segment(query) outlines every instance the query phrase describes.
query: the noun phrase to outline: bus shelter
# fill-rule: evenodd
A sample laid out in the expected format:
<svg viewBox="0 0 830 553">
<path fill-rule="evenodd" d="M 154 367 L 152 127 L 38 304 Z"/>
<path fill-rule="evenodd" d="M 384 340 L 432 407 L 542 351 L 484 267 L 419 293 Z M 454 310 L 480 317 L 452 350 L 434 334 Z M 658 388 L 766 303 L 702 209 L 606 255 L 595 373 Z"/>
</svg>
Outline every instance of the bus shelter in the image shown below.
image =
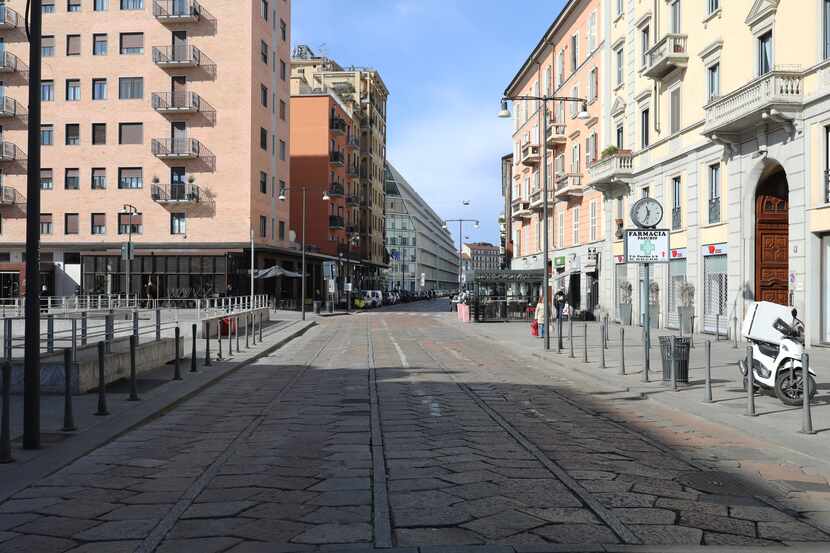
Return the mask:
<svg viewBox="0 0 830 553">
<path fill-rule="evenodd" d="M 510 270 L 476 271 L 473 283 L 473 320 L 477 322 L 501 322 L 524 321 L 530 320 L 541 293 L 543 285 L 543 270 Z"/>
</svg>

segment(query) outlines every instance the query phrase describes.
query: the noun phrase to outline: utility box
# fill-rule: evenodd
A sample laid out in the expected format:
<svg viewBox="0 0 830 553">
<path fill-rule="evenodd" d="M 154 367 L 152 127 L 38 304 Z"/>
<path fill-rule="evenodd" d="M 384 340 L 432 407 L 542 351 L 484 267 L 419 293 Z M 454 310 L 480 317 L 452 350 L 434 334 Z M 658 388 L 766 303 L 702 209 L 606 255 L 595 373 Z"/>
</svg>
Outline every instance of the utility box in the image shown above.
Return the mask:
<svg viewBox="0 0 830 553">
<path fill-rule="evenodd" d="M 784 336 L 775 327 L 775 320 L 780 319 L 792 327 L 793 323 L 792 307 L 782 305 L 769 302 L 756 302 L 750 305 L 743 322 L 742 329 L 743 336 L 748 339 L 775 344 L 780 344 Z"/>
</svg>

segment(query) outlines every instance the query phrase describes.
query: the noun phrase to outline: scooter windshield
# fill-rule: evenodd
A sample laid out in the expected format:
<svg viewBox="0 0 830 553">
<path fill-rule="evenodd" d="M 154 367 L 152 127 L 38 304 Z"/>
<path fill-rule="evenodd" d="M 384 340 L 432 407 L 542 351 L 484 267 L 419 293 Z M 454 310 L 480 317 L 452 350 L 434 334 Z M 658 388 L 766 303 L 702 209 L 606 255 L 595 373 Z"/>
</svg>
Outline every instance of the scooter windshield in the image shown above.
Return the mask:
<svg viewBox="0 0 830 553">
<path fill-rule="evenodd" d="M 773 323 L 773 326 L 777 331 L 786 336 L 791 336 L 794 334 L 794 330 L 792 326 L 788 324 L 784 321 L 779 318 Z"/>
</svg>

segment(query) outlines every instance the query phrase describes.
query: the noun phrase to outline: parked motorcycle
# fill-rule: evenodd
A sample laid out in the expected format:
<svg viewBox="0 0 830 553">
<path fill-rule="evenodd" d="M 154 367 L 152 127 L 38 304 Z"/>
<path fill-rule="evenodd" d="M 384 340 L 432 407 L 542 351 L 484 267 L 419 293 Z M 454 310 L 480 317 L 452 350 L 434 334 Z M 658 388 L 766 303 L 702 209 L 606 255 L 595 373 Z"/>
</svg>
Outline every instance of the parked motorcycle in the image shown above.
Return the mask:
<svg viewBox="0 0 830 553">
<path fill-rule="evenodd" d="M 772 391 L 781 402 L 790 406 L 799 406 L 803 401 L 803 369 L 801 359 L 804 348 L 804 324 L 797 316 L 797 310 L 769 302 L 757 302 L 750 307 L 743 322 L 742 332 L 744 337 L 752 345 L 753 359 L 753 377 L 756 388 L 767 392 Z M 808 388 L 811 400 L 816 392 L 815 372 L 810 368 L 808 379 Z M 740 360 L 739 367 L 744 379 L 744 389 L 746 389 L 747 373 L 746 360 Z"/>
</svg>

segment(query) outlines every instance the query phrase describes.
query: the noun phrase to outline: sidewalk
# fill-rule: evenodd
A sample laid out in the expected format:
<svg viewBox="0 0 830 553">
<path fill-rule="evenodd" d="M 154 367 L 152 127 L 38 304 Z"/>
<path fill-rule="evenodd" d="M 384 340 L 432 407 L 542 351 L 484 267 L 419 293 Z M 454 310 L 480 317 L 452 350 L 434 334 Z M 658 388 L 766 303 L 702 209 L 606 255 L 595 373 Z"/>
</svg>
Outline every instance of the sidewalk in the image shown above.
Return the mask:
<svg viewBox="0 0 830 553">
<path fill-rule="evenodd" d="M 241 351 L 237 351 L 235 342 L 232 356 L 228 358 L 227 339 L 223 343 L 223 360 L 217 360 L 217 341 L 211 340 L 211 366 L 205 366 L 205 340 L 197 340 L 197 373 L 190 372 L 192 340 L 189 335 L 185 337 L 180 366 L 182 381 L 173 381 L 174 369 L 172 364 L 159 367 L 141 375 L 137 382 L 140 402 L 129 402 L 129 382 L 119 381 L 107 387 L 108 416 L 95 416 L 98 402 L 97 392 L 73 397 L 74 422 L 79 429 L 75 432 L 64 433 L 59 430 L 63 423 L 64 404 L 62 395 L 43 395 L 41 399 L 41 450 L 22 450 L 21 444 L 23 400 L 21 395 L 12 395 L 11 408 L 12 446 L 15 462 L 0 466 L 0 503 L 18 490 L 34 482 L 129 430 L 157 416 L 223 378 L 232 372 L 272 352 L 305 332 L 317 323 L 311 321 L 286 321 L 278 320 L 263 328 L 263 341 L 246 349 L 244 335 L 239 336 Z"/>
<path fill-rule="evenodd" d="M 801 435 L 802 409 L 784 405 L 773 396 L 755 394 L 756 417 L 745 416 L 747 396 L 742 388 L 736 363 L 745 355 L 746 343 L 740 343 L 736 350 L 732 342 L 716 341 L 712 335 L 695 335 L 690 357 L 690 384 L 674 391 L 662 382 L 662 367 L 658 336 L 672 334 L 664 329 L 653 330 L 649 382 L 642 382 L 644 350 L 641 327 L 625 327 L 625 375 L 620 375 L 620 325 L 610 325 L 605 369 L 600 368 L 601 354 L 599 323 L 588 323 L 587 349 L 589 363 L 584 363 L 585 323 L 574 322 L 574 359 L 570 358 L 567 323 L 564 327 L 563 352 L 557 353 L 557 336 L 551 336 L 551 352 L 544 352 L 542 339 L 531 337 L 528 324 L 484 324 L 462 325 L 469 331 L 515 351 L 519 355 L 529 355 L 545 361 L 559 372 L 567 371 L 576 382 L 582 381 L 585 393 L 609 402 L 606 413 L 634 419 L 661 441 L 704 463 L 714 464 L 726 470 L 743 470 L 774 484 L 792 509 L 805 512 L 818 523 L 830 529 L 830 439 L 830 384 L 825 371 L 830 364 L 830 351 L 815 348 L 809 351 L 818 389 L 811 411 L 815 435 Z M 705 343 L 712 340 L 712 403 L 704 403 L 704 385 Z M 667 420 L 653 420 L 654 413 L 642 414 L 645 410 L 637 400 L 648 400 Z"/>
</svg>

